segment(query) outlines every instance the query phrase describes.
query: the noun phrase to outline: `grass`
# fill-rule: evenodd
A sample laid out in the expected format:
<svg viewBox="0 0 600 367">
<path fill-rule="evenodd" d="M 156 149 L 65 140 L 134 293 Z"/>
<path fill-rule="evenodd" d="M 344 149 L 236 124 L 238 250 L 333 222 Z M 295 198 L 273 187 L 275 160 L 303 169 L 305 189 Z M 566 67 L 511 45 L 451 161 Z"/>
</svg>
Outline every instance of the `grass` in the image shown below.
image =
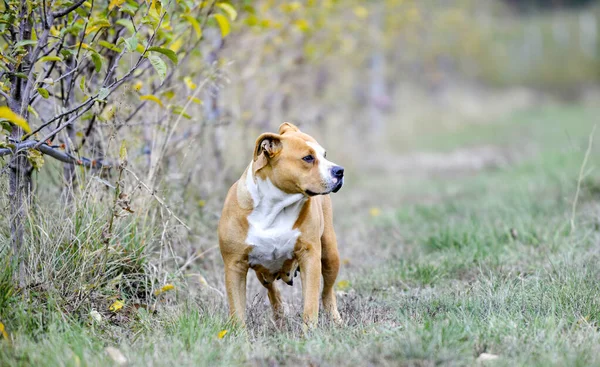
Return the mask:
<svg viewBox="0 0 600 367">
<path fill-rule="evenodd" d="M 323 319 L 319 328 L 305 335 L 301 332 L 297 292 L 286 298 L 291 310 L 283 329 L 277 329 L 271 321 L 264 297 L 252 298 L 258 289 L 252 278 L 249 293 L 249 328 L 235 328 L 227 323 L 219 254 L 210 253 L 181 274 L 174 273 L 171 257 L 162 265 L 154 258 L 178 251 L 163 247 L 165 235 L 177 239 L 177 231 L 145 212 L 116 220 L 118 244 L 105 251 L 101 230 L 110 211 L 105 204 L 88 205 L 86 211 L 56 211 L 46 215 L 62 215 L 60 222 L 45 218 L 42 209 L 30 222 L 30 249 L 45 249 L 30 258 L 40 283 L 45 285 L 25 292 L 10 287 L 10 270 L 0 271 L 0 318 L 10 334 L 10 341 L 1 342 L 0 365 L 96 366 L 116 364 L 107 347 L 117 348 L 130 365 L 408 365 L 473 365 L 482 352 L 500 356 L 492 365 L 564 365 L 581 366 L 600 365 L 600 292 L 599 243 L 600 175 L 592 169 L 583 181 L 574 232 L 570 230 L 570 214 L 579 169 L 597 110 L 580 106 L 540 108 L 517 114 L 500 122 L 469 131 L 461 130 L 434 137 L 443 152 L 459 145 L 494 144 L 517 149 L 522 140 L 535 144 L 534 152 L 504 166 L 455 176 L 409 179 L 407 186 L 411 204 L 382 202 L 382 215 L 362 217 L 363 213 L 338 211 L 341 257 L 350 257 L 340 277 L 339 308 L 346 325 L 336 328 Z M 125 300 L 125 309 L 115 314 L 107 309 L 116 298 Z M 108 256 L 108 271 L 99 276 L 94 264 Z M 153 292 L 169 281 L 176 285 L 174 290 L 158 296 Z M 347 195 L 367 194 L 359 182 L 347 189 Z M 596 167 L 600 143 L 592 151 L 588 168 Z M 360 220 L 362 228 L 352 233 L 343 222 L 355 223 Z M 208 229 L 213 223 L 210 218 L 202 218 Z M 194 284 L 196 278 L 210 287 Z"/>
</svg>

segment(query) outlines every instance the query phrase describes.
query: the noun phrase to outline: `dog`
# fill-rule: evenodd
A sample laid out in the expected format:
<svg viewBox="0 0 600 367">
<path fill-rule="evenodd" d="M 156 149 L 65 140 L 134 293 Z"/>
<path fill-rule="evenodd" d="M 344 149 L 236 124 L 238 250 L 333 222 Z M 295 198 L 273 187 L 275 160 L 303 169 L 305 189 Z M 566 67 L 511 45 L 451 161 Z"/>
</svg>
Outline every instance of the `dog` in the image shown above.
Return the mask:
<svg viewBox="0 0 600 367">
<path fill-rule="evenodd" d="M 319 290 L 323 276 L 322 302 L 324 310 L 337 325 L 342 322 L 337 306 L 334 288 L 340 264 L 336 235 L 333 226 L 333 217 L 330 193 L 338 192 L 344 183 L 344 168 L 326 159 L 326 150 L 319 145 L 315 139 L 301 131 L 292 123 L 283 123 L 279 128 L 278 134 L 264 133 L 256 140 L 253 158 L 241 177 L 229 190 L 224 205 L 218 227 L 219 243 L 225 269 L 225 282 L 231 319 L 245 325 L 246 283 L 248 270 L 253 268 L 259 281 L 267 290 L 269 300 L 276 320 L 280 320 L 283 315 L 283 307 L 276 281 L 280 279 L 293 286 L 293 279 L 299 272 L 302 285 L 304 326 L 313 327 L 317 324 L 319 311 Z"/>
</svg>

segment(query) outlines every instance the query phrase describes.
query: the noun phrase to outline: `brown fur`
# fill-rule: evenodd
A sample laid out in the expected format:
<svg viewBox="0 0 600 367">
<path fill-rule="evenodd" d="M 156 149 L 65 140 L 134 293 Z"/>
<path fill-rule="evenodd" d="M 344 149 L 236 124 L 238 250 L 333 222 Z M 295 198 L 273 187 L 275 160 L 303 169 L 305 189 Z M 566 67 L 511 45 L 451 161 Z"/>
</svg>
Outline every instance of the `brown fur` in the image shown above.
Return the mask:
<svg viewBox="0 0 600 367">
<path fill-rule="evenodd" d="M 333 289 L 340 263 L 333 223 L 331 200 L 329 195 L 308 197 L 294 225 L 301 233 L 295 245 L 293 258 L 284 262 L 282 269 L 273 274 L 260 265 L 254 267 L 257 278 L 265 287 L 276 318 L 282 315 L 283 309 L 280 294 L 275 282 L 279 277 L 286 282 L 291 282 L 299 267 L 304 302 L 303 319 L 308 326 L 314 326 L 318 318 L 320 280 L 323 275 L 324 284 L 322 295 L 324 309 L 335 322 L 341 322 Z M 315 193 L 326 193 L 318 168 L 318 162 L 307 164 L 301 158 L 309 154 L 317 155 L 305 142 L 317 142 L 311 137 L 303 133 L 295 126 L 289 123 L 283 123 L 279 129 L 279 134 L 265 133 L 258 138 L 255 144 L 253 170 L 255 175 L 263 179 L 269 178 L 276 187 L 289 194 L 305 193 L 309 190 Z M 249 269 L 248 255 L 253 248 L 245 243 L 248 231 L 248 217 L 253 207 L 252 198 L 245 186 L 247 171 L 230 189 L 225 202 L 218 230 L 221 251 L 225 265 L 225 280 L 231 317 L 241 323 L 245 323 L 246 291 L 246 276 Z"/>
</svg>

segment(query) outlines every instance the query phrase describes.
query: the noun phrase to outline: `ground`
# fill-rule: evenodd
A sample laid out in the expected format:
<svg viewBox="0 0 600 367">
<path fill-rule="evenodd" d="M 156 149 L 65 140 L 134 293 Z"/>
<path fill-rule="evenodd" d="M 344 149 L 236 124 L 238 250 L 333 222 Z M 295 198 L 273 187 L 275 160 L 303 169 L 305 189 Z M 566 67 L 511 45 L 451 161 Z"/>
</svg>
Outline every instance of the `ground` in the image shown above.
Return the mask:
<svg viewBox="0 0 600 367">
<path fill-rule="evenodd" d="M 423 366 L 436 365 L 560 365 L 581 366 L 600 365 L 600 270 L 598 266 L 600 238 L 600 175 L 597 170 L 600 142 L 592 146 L 587 164 L 581 169 L 592 129 L 600 113 L 600 108 L 584 106 L 537 106 L 509 114 L 484 124 L 471 124 L 416 136 L 412 143 L 382 155 L 365 155 L 363 161 L 348 164 L 348 185 L 333 197 L 343 266 L 338 283 L 339 310 L 346 323 L 339 328 L 322 319 L 317 329 L 303 334 L 300 322 L 300 285 L 291 288 L 280 283 L 288 309 L 287 324 L 280 330 L 272 322 L 264 291 L 250 273 L 249 298 L 249 323 L 246 330 L 227 324 L 221 264 L 217 251 L 209 251 L 201 268 L 184 274 L 187 281 L 177 283 L 168 302 L 149 313 L 144 307 L 129 312 L 124 322 L 102 313 L 97 319 L 74 317 L 52 310 L 54 302 L 49 300 L 43 329 L 21 327 L 10 331 L 11 342 L 0 346 L 0 365 L 95 366 L 115 364 L 144 365 L 391 365 Z M 578 202 L 573 205 L 579 183 Z M 22 307 L 23 319 L 28 311 Z"/>
</svg>

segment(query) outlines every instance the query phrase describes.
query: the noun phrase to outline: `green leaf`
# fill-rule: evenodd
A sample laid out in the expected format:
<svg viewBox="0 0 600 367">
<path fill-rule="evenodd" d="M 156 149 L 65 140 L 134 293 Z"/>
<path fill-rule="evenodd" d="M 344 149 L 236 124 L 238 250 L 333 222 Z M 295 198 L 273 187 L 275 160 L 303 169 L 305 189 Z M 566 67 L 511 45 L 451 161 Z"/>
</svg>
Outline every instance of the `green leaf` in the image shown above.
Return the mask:
<svg viewBox="0 0 600 367">
<path fill-rule="evenodd" d="M 181 16 L 181 17 L 190 23 L 194 29 L 196 33 L 197 37 L 197 39 L 200 39 L 202 36 L 202 30 L 200 25 L 198 21 L 192 16 L 188 14 L 185 14 Z"/>
<path fill-rule="evenodd" d="M 166 77 L 167 67 L 166 63 L 158 56 L 154 55 L 149 55 L 148 58 L 159 76 L 161 83 L 163 82 Z"/>
<path fill-rule="evenodd" d="M 133 36 L 132 37 L 125 39 L 125 43 L 128 50 L 128 51 L 132 51 L 136 50 L 138 43 L 137 37 Z"/>
<path fill-rule="evenodd" d="M 38 93 L 45 99 L 49 98 L 49 94 L 48 90 L 47 90 L 43 88 L 37 88 Z"/>
<path fill-rule="evenodd" d="M 184 112 L 184 108 L 176 105 L 171 107 L 171 111 L 173 114 L 180 115 L 186 118 L 187 119 L 191 119 L 191 116 L 188 114 Z"/>
<path fill-rule="evenodd" d="M 79 86 L 82 92 L 86 93 L 85 86 L 85 75 L 83 75 L 80 81 L 80 85 Z"/>
<path fill-rule="evenodd" d="M 51 62 L 62 61 L 62 58 L 61 58 L 57 56 L 45 56 L 41 58 L 37 61 L 44 62 Z"/>
<path fill-rule="evenodd" d="M 131 20 L 125 19 L 120 19 L 116 21 L 116 24 L 120 25 L 126 28 L 129 32 L 129 33 L 134 34 L 135 32 L 135 28 Z"/>
<path fill-rule="evenodd" d="M 92 52 L 91 55 L 92 60 L 95 66 L 95 70 L 96 72 L 100 72 L 102 67 L 103 60 L 102 56 L 95 52 Z"/>
<path fill-rule="evenodd" d="M 160 53 L 166 56 L 167 57 L 176 65 L 178 64 L 178 58 L 175 52 L 170 49 L 161 47 L 154 46 L 149 48 L 148 47 L 148 51 L 152 51 Z"/>
<path fill-rule="evenodd" d="M 122 51 L 121 48 L 120 48 L 113 44 L 109 42 L 102 40 L 101 39 L 98 43 L 102 46 L 106 48 L 119 53 Z"/>
<path fill-rule="evenodd" d="M 236 20 L 238 14 L 234 7 L 231 4 L 227 3 L 220 3 L 216 5 L 221 8 L 225 13 L 227 13 L 231 20 L 234 21 Z"/>
<path fill-rule="evenodd" d="M 221 31 L 221 34 L 224 39 L 230 32 L 230 25 L 228 20 L 224 15 L 220 14 L 214 14 L 214 18 L 215 18 Z"/>
<path fill-rule="evenodd" d="M 98 93 L 97 99 L 99 100 L 103 100 L 109 95 L 110 91 L 108 88 L 101 88 Z"/>
<path fill-rule="evenodd" d="M 35 45 L 37 44 L 37 40 L 24 40 L 19 42 L 18 42 L 13 46 L 16 48 L 22 47 L 30 45 Z"/>
</svg>

